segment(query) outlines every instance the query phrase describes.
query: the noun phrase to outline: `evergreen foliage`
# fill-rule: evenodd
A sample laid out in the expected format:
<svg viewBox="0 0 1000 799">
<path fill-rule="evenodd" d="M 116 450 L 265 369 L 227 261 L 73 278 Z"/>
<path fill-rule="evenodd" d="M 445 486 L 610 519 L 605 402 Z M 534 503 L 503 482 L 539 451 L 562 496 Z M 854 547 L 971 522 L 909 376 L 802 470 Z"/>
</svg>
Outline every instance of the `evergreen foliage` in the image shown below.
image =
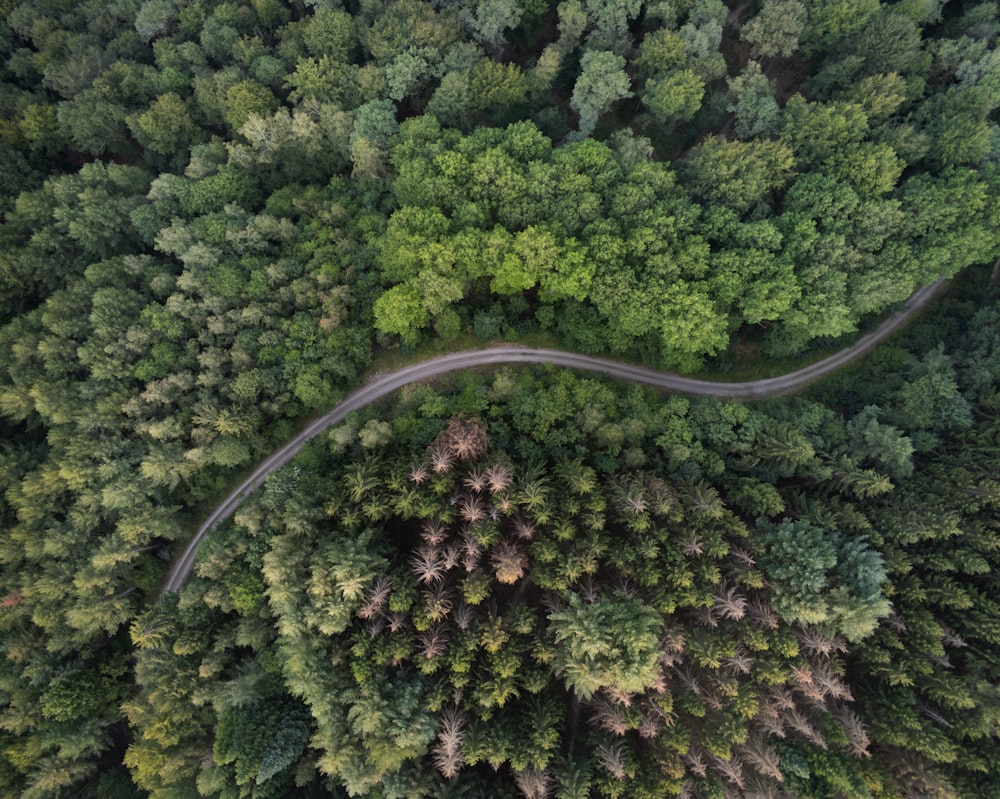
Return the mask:
<svg viewBox="0 0 1000 799">
<path fill-rule="evenodd" d="M 558 373 L 503 372 L 446 390 L 406 389 L 395 406 L 355 417 L 270 481 L 199 553 L 196 578 L 180 597 L 159 595 L 166 564 L 236 474 L 272 451 L 300 422 L 355 389 L 378 355 L 461 341 L 541 337 L 565 347 L 715 374 L 754 358 L 797 356 L 856 332 L 937 277 L 961 275 L 1000 256 L 998 4 L 993 2 L 767 0 L 763 2 L 598 0 L 126 1 L 2 0 L 0 17 L 0 795 L 36 799 L 115 797 L 732 796 L 999 796 L 996 569 L 998 317 L 985 277 L 902 346 L 889 345 L 811 398 L 752 405 L 653 395 Z"/>
</svg>

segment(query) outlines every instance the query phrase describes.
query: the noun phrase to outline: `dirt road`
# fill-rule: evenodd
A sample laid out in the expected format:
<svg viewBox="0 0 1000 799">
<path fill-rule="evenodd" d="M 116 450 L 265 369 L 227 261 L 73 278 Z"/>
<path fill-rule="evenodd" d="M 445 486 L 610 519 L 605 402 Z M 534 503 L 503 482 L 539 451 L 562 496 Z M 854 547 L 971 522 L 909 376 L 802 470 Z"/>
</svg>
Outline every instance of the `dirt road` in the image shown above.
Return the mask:
<svg viewBox="0 0 1000 799">
<path fill-rule="evenodd" d="M 286 464 L 306 442 L 326 429 L 343 421 L 348 414 L 365 407 L 406 385 L 446 373 L 468 368 L 506 364 L 549 364 L 605 374 L 609 376 L 680 393 L 742 399 L 756 399 L 790 392 L 822 377 L 867 353 L 924 307 L 944 285 L 945 280 L 939 280 L 913 294 L 903 308 L 853 345 L 829 357 L 796 371 L 776 377 L 740 383 L 700 380 L 598 357 L 550 349 L 534 349 L 510 345 L 463 351 L 433 358 L 386 374 L 376 375 L 360 388 L 351 393 L 329 413 L 315 420 L 261 463 L 205 520 L 167 575 L 160 593 L 176 592 L 186 583 L 194 564 L 198 547 L 207 534 L 236 510 L 246 497 L 263 484 L 269 474 Z"/>
</svg>

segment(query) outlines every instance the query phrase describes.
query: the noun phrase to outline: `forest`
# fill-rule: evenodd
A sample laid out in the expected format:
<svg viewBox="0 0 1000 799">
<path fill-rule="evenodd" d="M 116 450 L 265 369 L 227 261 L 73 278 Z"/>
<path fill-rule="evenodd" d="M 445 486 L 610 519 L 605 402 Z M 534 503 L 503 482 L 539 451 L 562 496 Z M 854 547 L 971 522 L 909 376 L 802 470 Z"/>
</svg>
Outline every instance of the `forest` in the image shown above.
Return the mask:
<svg viewBox="0 0 1000 799">
<path fill-rule="evenodd" d="M 1000 308 L 1000 63 L 998 2 L 939 0 L 0 0 L 0 795 L 28 799 L 370 797 L 1000 799 Z M 476 370 L 405 388 L 316 438 L 202 544 L 192 580 L 178 593 L 160 590 L 169 567 L 213 506 L 257 463 L 372 375 L 438 353 L 504 341 L 549 346 L 722 380 L 785 372 L 851 343 L 919 288 L 948 277 L 948 289 L 901 334 L 802 394 L 744 403 L 653 391 L 554 367 Z"/>
</svg>

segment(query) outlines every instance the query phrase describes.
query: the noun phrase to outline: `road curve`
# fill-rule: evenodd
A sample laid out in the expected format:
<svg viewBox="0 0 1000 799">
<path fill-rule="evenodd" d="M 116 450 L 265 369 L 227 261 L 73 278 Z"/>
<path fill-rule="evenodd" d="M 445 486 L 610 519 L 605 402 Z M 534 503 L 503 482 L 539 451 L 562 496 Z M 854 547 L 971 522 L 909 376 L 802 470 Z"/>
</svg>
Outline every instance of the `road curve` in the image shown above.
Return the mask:
<svg viewBox="0 0 1000 799">
<path fill-rule="evenodd" d="M 604 358 L 551 349 L 540 349 L 506 345 L 457 352 L 432 358 L 371 379 L 366 384 L 347 395 L 333 410 L 313 422 L 264 460 L 205 520 L 167 574 L 159 595 L 177 591 L 186 584 L 194 564 L 197 550 L 205 536 L 221 522 L 231 516 L 243 501 L 264 482 L 269 474 L 287 463 L 306 442 L 331 426 L 342 422 L 349 413 L 361 409 L 406 385 L 457 370 L 503 364 L 547 364 L 606 374 L 612 377 L 681 393 L 739 399 L 756 399 L 782 394 L 804 386 L 864 355 L 907 321 L 936 295 L 946 281 L 941 279 L 914 293 L 900 310 L 851 346 L 804 368 L 776 377 L 744 382 L 719 382 L 696 379 Z"/>
</svg>

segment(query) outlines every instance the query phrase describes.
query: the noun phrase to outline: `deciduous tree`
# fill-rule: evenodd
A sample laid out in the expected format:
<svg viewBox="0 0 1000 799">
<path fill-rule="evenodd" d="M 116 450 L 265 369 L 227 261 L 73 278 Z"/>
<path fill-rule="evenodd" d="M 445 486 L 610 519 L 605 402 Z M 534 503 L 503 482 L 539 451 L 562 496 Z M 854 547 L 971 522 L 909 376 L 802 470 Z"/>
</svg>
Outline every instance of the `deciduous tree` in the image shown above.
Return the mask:
<svg viewBox="0 0 1000 799">
<path fill-rule="evenodd" d="M 591 135 L 596 127 L 599 117 L 611 108 L 616 101 L 631 96 L 631 82 L 624 70 L 625 64 L 624 58 L 610 51 L 604 50 L 587 50 L 581 58 L 581 72 L 575 83 L 570 105 L 580 116 L 577 138 L 585 138 Z"/>
</svg>

